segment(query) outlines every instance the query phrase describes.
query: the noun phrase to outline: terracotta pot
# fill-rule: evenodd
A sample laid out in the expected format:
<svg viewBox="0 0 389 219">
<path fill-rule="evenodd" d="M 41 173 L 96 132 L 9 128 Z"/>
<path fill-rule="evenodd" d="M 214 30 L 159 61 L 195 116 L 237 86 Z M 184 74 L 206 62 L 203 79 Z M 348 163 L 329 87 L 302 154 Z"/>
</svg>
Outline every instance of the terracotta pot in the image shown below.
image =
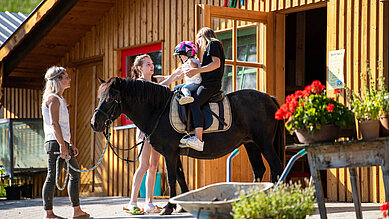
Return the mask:
<svg viewBox="0 0 389 219">
<path fill-rule="evenodd" d="M 379 137 L 379 130 L 380 124 L 378 120 L 369 120 L 365 121 L 359 121 L 358 123 L 360 132 L 362 136 L 362 139 L 366 139 L 375 138 Z"/>
<path fill-rule="evenodd" d="M 385 115 L 381 115 L 380 118 L 380 125 L 381 123 L 380 130 L 380 136 L 385 137 L 389 136 L 389 115 L 387 114 Z"/>
<path fill-rule="evenodd" d="M 319 142 L 323 142 L 334 141 L 337 137 L 338 139 L 340 127 L 332 124 L 328 124 L 330 125 L 326 125 L 322 126 L 320 130 L 316 131 L 313 134 L 309 134 L 307 131 L 303 130 L 295 130 L 295 132 L 297 137 L 300 142 L 305 144 Z"/>
</svg>

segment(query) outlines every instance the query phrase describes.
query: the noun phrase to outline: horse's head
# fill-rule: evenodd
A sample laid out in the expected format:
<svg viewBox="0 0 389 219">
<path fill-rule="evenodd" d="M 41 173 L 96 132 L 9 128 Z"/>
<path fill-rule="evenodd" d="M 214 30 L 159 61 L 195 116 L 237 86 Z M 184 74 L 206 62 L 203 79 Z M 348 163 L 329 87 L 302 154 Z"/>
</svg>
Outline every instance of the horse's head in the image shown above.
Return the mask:
<svg viewBox="0 0 389 219">
<path fill-rule="evenodd" d="M 95 111 L 90 123 L 93 130 L 99 132 L 104 131 L 104 128 L 109 126 L 113 121 L 121 115 L 122 111 L 122 100 L 120 90 L 120 79 L 116 77 L 108 79 L 108 81 L 104 81 L 100 79 L 101 84 L 99 88 L 98 95 L 99 103 Z"/>
</svg>

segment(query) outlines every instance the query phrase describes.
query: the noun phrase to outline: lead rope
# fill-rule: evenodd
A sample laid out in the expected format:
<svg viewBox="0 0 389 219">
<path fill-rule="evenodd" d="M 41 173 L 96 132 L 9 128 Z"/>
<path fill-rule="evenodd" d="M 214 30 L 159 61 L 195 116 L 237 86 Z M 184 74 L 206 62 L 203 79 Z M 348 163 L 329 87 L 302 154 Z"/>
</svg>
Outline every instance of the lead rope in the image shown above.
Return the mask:
<svg viewBox="0 0 389 219">
<path fill-rule="evenodd" d="M 69 162 L 69 158 L 65 158 L 65 159 L 67 166 L 65 170 L 66 172 L 63 186 L 62 187 L 58 184 L 60 172 L 59 167 L 59 162 L 60 156 L 57 157 L 56 164 L 56 185 L 58 189 L 62 191 L 66 186 L 68 178 L 69 172 L 69 167 L 75 171 L 78 172 L 88 172 L 93 170 L 96 169 L 101 162 L 106 151 L 111 134 L 109 133 L 107 138 L 107 142 L 105 147 L 97 163 L 92 168 L 85 170 L 78 169 L 72 166 Z M 60 152 L 54 152 L 54 154 L 60 154 Z"/>
</svg>

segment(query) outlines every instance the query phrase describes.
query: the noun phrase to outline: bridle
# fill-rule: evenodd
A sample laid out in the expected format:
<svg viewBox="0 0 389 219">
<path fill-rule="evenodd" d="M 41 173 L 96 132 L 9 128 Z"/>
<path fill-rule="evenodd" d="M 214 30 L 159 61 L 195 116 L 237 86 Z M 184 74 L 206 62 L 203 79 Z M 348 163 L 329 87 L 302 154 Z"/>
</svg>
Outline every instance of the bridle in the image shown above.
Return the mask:
<svg viewBox="0 0 389 219">
<path fill-rule="evenodd" d="M 114 113 L 119 106 L 122 113 L 122 103 L 121 96 L 119 95 L 118 99 L 113 100 L 114 102 L 106 112 L 105 112 L 99 108 L 96 108 L 94 111 L 95 113 L 98 112 L 102 114 L 106 119 L 104 122 L 104 129 L 103 133 L 105 137 L 108 144 L 112 150 L 115 155 L 120 159 L 127 162 L 136 162 L 139 158 L 142 152 L 144 143 L 144 139 L 140 142 L 133 146 L 128 149 L 125 149 L 114 146 L 110 143 L 109 139 L 111 135 L 111 133 L 109 133 L 109 129 L 112 124 L 114 119 L 113 117 Z M 131 160 L 127 158 L 123 158 L 119 156 L 115 150 L 115 149 L 123 151 L 127 151 L 131 150 L 136 147 L 141 144 L 142 144 L 140 151 L 136 159 L 135 160 Z M 120 94 L 120 93 L 120 91 L 116 89 L 112 88 L 110 88 L 114 91 Z"/>
<path fill-rule="evenodd" d="M 127 162 L 136 162 L 139 158 L 141 154 L 143 149 L 144 143 L 146 140 L 149 141 L 151 136 L 155 131 L 159 123 L 162 116 L 170 102 L 173 95 L 170 96 L 158 118 L 150 134 L 148 135 L 145 133 L 143 140 L 128 149 L 124 149 L 117 147 L 113 146 L 109 141 L 109 136 L 110 138 L 111 133 L 109 133 L 109 129 L 113 122 L 114 118 L 113 119 L 113 114 L 118 106 L 120 107 L 120 112 L 124 111 L 122 109 L 122 104 L 121 95 L 119 95 L 119 99 L 116 99 L 112 101 L 116 102 L 105 112 L 98 108 L 95 109 L 94 112 L 99 112 L 104 115 L 106 119 L 104 123 L 104 129 L 103 133 L 110 147 L 116 156 L 120 159 Z M 141 144 L 141 148 L 137 157 L 135 160 L 131 160 L 127 158 L 121 158 L 114 149 L 115 148 L 119 150 L 126 151 L 132 150 L 132 149 L 136 147 Z M 120 91 L 116 89 L 110 88 L 112 89 L 120 94 Z M 108 113 L 110 113 L 111 112 L 110 116 Z"/>
</svg>

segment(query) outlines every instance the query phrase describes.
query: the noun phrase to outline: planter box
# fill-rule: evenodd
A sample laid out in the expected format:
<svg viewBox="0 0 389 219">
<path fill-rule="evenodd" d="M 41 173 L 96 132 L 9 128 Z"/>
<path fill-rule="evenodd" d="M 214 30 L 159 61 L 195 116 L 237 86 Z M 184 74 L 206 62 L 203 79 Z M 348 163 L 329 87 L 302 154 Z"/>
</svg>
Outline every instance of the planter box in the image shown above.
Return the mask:
<svg viewBox="0 0 389 219">
<path fill-rule="evenodd" d="M 25 184 L 21 186 L 20 185 L 21 192 L 21 196 L 27 198 L 32 198 L 32 191 L 33 185 L 31 184 Z"/>
<path fill-rule="evenodd" d="M 15 186 L 5 187 L 7 200 L 20 200 L 21 196 L 21 189 L 19 185 L 17 185 Z"/>
</svg>

